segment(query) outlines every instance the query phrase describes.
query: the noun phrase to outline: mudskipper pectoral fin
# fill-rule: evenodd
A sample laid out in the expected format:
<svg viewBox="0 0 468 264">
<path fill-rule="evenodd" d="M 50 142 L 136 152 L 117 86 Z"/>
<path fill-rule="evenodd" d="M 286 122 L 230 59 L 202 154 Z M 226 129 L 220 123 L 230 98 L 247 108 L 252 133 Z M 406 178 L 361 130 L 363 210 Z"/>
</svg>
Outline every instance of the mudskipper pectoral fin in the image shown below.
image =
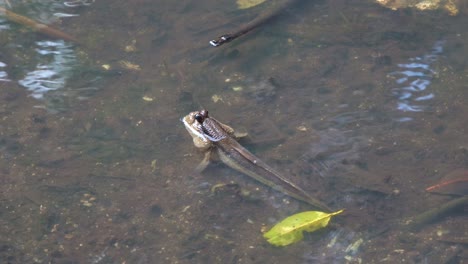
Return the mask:
<svg viewBox="0 0 468 264">
<path fill-rule="evenodd" d="M 210 163 L 212 150 L 207 150 L 209 151 L 206 151 L 203 159 L 195 169 L 196 174 L 197 173 L 201 173 L 208 165 Z"/>
</svg>

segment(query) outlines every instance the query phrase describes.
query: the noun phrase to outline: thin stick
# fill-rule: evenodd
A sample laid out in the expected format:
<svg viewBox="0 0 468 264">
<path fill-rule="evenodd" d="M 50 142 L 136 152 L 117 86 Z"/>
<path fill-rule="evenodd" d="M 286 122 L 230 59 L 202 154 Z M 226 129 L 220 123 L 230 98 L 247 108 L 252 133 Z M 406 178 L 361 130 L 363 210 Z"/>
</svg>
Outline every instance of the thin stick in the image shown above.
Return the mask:
<svg viewBox="0 0 468 264">
<path fill-rule="evenodd" d="M 0 13 L 4 13 L 7 19 L 18 24 L 26 26 L 38 32 L 51 37 L 61 39 L 78 43 L 78 41 L 73 37 L 59 30 L 33 20 L 23 16 L 15 13 L 4 8 L 0 7 Z"/>
<path fill-rule="evenodd" d="M 262 25 L 268 22 L 277 16 L 289 6 L 298 0 L 286 0 L 286 1 L 274 8 L 268 12 L 259 16 L 250 22 L 242 26 L 234 32 L 222 35 L 216 39 L 209 42 L 212 46 L 217 47 L 229 42 L 241 36 Z"/>
</svg>

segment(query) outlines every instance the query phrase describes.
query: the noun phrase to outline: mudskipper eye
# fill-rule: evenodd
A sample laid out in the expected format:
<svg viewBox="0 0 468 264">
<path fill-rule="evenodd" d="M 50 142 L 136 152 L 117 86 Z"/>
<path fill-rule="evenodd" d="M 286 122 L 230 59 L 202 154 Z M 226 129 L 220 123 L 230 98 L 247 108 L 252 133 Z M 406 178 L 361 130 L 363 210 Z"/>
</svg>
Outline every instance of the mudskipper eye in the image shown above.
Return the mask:
<svg viewBox="0 0 468 264">
<path fill-rule="evenodd" d="M 195 114 L 195 117 L 194 117 L 196 121 L 200 122 L 198 123 L 203 123 L 205 117 L 201 114 L 199 113 Z"/>
</svg>

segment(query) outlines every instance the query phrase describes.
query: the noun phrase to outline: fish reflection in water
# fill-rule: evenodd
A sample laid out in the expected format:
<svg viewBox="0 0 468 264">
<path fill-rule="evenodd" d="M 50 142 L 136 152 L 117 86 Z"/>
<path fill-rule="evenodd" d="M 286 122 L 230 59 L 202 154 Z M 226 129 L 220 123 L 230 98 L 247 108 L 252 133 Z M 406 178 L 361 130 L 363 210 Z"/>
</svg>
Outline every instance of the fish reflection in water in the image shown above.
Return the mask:
<svg viewBox="0 0 468 264">
<path fill-rule="evenodd" d="M 40 61 L 35 70 L 28 72 L 24 78 L 18 81 L 20 85 L 25 87 L 32 92 L 31 96 L 37 99 L 43 98 L 46 92 L 63 88 L 66 84 L 67 79 L 72 75 L 72 70 L 76 63 L 76 57 L 72 48 L 72 45 L 68 44 L 61 40 L 57 41 L 38 41 L 36 50 L 40 57 Z"/>
<path fill-rule="evenodd" d="M 393 88 L 392 92 L 397 98 L 397 109 L 404 112 L 421 112 L 426 110 L 427 106 L 421 104 L 420 102 L 429 100 L 435 97 L 433 93 L 427 90 L 436 72 L 431 68 L 431 64 L 439 58 L 443 51 L 444 41 L 437 41 L 434 45 L 430 53 L 420 57 L 410 58 L 408 63 L 398 64 L 397 66 L 402 70 L 390 73 L 390 75 L 396 77 L 396 83 L 399 87 Z M 397 119 L 397 121 L 404 122 L 413 120 L 411 117 L 402 117 Z"/>
</svg>

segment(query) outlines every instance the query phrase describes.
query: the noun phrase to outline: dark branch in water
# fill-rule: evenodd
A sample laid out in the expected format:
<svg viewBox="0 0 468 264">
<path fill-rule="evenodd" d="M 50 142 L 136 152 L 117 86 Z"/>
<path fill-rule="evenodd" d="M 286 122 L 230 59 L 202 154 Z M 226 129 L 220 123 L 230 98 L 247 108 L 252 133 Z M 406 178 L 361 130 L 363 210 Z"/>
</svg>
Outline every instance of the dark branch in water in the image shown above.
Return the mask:
<svg viewBox="0 0 468 264">
<path fill-rule="evenodd" d="M 278 4 L 278 5 L 267 12 L 258 16 L 258 17 L 254 19 L 248 23 L 242 26 L 238 29 L 231 33 L 221 35 L 221 36 L 216 39 L 212 40 L 209 42 L 212 46 L 217 47 L 229 42 L 245 34 L 246 34 L 254 29 L 259 27 L 270 21 L 274 18 L 280 14 L 286 9 L 298 0 L 287 0 L 282 3 Z"/>
</svg>

